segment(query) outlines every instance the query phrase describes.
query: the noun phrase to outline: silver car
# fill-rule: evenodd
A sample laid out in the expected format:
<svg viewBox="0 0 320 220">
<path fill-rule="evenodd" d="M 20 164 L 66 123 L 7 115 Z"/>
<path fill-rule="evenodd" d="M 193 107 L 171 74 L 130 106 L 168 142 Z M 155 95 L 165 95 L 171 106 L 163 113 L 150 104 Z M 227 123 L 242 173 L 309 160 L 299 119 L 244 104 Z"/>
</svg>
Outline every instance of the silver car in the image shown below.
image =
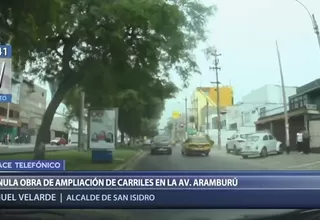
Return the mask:
<svg viewBox="0 0 320 220">
<path fill-rule="evenodd" d="M 170 137 L 168 136 L 160 135 L 162 136 L 158 136 L 154 137 L 151 147 L 151 154 L 164 153 L 171 155 L 172 153 L 172 142 Z"/>
</svg>

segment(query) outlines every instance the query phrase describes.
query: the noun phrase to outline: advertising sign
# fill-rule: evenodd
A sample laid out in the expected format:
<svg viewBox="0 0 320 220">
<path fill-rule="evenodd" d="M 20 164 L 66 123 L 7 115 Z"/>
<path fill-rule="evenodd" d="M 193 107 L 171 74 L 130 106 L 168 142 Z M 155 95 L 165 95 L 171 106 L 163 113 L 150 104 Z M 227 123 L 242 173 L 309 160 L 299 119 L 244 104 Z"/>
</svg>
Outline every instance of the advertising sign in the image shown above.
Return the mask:
<svg viewBox="0 0 320 220">
<path fill-rule="evenodd" d="M 0 45 L 0 95 L 0 103 L 11 103 L 12 101 L 12 87 L 11 83 L 12 73 L 12 59 L 11 61 L 12 55 L 12 47 L 9 45 Z"/>
<path fill-rule="evenodd" d="M 174 111 L 176 112 L 172 112 L 172 118 L 174 119 L 178 119 L 181 115 L 181 113 L 179 112 Z"/>
<path fill-rule="evenodd" d="M 102 109 L 98 110 L 90 110 L 89 113 L 89 133 L 88 131 L 89 137 L 89 148 L 92 149 L 99 149 L 114 150 L 117 142 L 117 131 L 118 113 L 117 109 Z"/>
</svg>

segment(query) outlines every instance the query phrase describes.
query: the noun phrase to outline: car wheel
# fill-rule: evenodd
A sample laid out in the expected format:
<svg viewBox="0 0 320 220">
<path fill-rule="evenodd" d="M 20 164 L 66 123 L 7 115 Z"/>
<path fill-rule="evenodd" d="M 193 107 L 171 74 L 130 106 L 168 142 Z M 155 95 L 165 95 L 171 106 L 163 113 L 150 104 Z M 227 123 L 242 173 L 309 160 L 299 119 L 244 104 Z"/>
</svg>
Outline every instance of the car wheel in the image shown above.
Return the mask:
<svg viewBox="0 0 320 220">
<path fill-rule="evenodd" d="M 205 156 L 209 156 L 209 153 L 211 152 L 207 152 L 206 151 Z"/>
<path fill-rule="evenodd" d="M 247 159 L 249 157 L 247 155 L 243 155 L 242 157 L 243 159 Z"/>
<path fill-rule="evenodd" d="M 183 150 L 181 150 L 181 155 L 185 156 L 185 154 Z"/>
<path fill-rule="evenodd" d="M 228 145 L 226 145 L 226 151 L 229 155 L 230 151 L 228 148 Z"/>
<path fill-rule="evenodd" d="M 51 145 L 54 145 L 52 142 Z"/>
<path fill-rule="evenodd" d="M 234 145 L 233 149 L 233 153 L 236 155 L 238 155 L 238 153 L 236 145 Z"/>
<path fill-rule="evenodd" d="M 153 151 L 152 149 L 150 152 L 151 155 L 154 155 L 155 153 L 154 149 Z"/>
<path fill-rule="evenodd" d="M 280 150 L 276 153 L 280 154 L 283 154 L 284 152 L 284 148 L 283 144 L 280 144 L 279 149 Z"/>
<path fill-rule="evenodd" d="M 55 144 L 58 146 L 61 144 L 57 143 Z"/>
<path fill-rule="evenodd" d="M 264 148 L 261 150 L 260 156 L 263 158 L 268 156 L 267 148 L 266 147 L 262 147 Z"/>
<path fill-rule="evenodd" d="M 170 155 L 172 155 L 172 149 L 169 149 L 167 154 Z"/>
</svg>

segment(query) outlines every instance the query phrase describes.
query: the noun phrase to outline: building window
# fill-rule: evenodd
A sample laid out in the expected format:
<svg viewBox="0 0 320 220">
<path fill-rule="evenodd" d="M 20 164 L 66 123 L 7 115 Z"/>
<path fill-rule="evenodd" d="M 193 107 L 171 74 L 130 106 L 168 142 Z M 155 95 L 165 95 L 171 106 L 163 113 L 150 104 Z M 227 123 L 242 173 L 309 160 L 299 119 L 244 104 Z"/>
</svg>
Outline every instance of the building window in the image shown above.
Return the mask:
<svg viewBox="0 0 320 220">
<path fill-rule="evenodd" d="M 261 109 L 260 107 L 259 114 L 260 112 L 260 117 L 266 117 L 266 107 L 262 107 Z"/>
<path fill-rule="evenodd" d="M 242 115 L 244 115 L 244 123 L 246 124 L 251 122 L 250 112 L 246 112 Z"/>
<path fill-rule="evenodd" d="M 290 103 L 289 106 L 290 111 L 291 110 L 294 109 L 293 103 Z"/>
</svg>

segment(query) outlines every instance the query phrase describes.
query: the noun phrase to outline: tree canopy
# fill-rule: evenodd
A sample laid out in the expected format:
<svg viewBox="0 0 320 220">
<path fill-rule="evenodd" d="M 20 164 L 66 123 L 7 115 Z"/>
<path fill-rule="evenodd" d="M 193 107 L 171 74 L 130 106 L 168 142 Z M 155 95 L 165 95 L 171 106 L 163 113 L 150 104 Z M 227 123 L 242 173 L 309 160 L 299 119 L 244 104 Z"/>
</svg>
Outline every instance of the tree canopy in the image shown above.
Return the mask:
<svg viewBox="0 0 320 220">
<path fill-rule="evenodd" d="M 177 87 L 170 81 L 169 72 L 173 71 L 180 75 L 187 86 L 189 76 L 199 72 L 193 52 L 199 41 L 205 40 L 206 35 L 205 27 L 208 16 L 212 15 L 214 8 L 205 6 L 196 1 L 190 0 L 177 0 L 173 1 L 159 0 L 120 0 L 54 0 L 50 1 L 32 0 L 5 0 L 0 2 L 0 12 L 3 20 L 0 25 L 2 43 L 10 42 L 13 46 L 15 68 L 23 69 L 27 63 L 28 70 L 25 74 L 59 85 L 45 113 L 37 135 L 34 153 L 34 159 L 43 159 L 45 151 L 45 142 L 44 138 L 49 129 L 56 110 L 60 103 L 64 100 L 71 110 L 76 113 L 76 101 L 79 91 L 85 91 L 87 97 L 86 101 L 92 106 L 106 107 L 110 106 L 119 107 L 120 114 L 119 121 L 119 126 L 122 131 L 134 136 L 141 134 L 144 129 L 147 120 L 156 121 L 160 118 L 164 105 L 164 100 L 171 97 L 177 91 Z"/>
</svg>

